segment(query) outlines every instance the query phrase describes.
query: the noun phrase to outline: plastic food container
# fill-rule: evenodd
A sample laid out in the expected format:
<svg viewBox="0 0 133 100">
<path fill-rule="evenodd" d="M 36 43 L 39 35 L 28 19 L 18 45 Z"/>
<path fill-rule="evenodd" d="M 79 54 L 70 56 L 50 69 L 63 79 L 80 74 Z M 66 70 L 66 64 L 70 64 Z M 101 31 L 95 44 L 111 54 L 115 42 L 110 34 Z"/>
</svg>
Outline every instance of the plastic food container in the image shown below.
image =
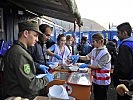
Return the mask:
<svg viewBox="0 0 133 100">
<path fill-rule="evenodd" d="M 91 85 L 91 80 L 90 76 L 91 78 L 90 74 L 86 73 L 73 72 L 69 78 L 68 81 L 68 83 L 82 85 Z"/>
</svg>

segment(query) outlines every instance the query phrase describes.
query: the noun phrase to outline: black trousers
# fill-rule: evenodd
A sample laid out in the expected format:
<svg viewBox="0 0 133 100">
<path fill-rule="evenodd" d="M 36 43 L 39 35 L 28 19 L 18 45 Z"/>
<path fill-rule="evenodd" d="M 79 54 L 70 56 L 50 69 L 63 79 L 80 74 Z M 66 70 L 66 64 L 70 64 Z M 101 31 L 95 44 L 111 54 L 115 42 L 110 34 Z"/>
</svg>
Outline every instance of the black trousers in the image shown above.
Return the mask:
<svg viewBox="0 0 133 100">
<path fill-rule="evenodd" d="M 107 100 L 107 93 L 109 85 L 98 85 L 94 83 L 93 84 L 93 90 L 94 96 L 94 100 Z"/>
<path fill-rule="evenodd" d="M 118 93 L 117 95 L 117 100 L 131 100 L 131 97 L 127 95 L 123 96 L 120 96 Z"/>
</svg>

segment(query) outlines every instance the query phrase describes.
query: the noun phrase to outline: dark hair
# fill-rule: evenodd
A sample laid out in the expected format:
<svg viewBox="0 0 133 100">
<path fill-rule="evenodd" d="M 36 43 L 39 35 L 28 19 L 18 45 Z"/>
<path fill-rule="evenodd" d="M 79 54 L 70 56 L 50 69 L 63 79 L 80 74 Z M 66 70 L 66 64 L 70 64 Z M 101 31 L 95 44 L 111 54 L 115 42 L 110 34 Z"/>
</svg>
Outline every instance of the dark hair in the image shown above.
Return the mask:
<svg viewBox="0 0 133 100">
<path fill-rule="evenodd" d="M 92 37 L 92 39 L 96 40 L 100 40 L 104 39 L 104 36 L 100 33 L 95 33 Z"/>
<path fill-rule="evenodd" d="M 116 45 L 113 41 L 109 41 L 106 45 L 107 47 L 110 46 L 112 47 L 116 47 Z"/>
<path fill-rule="evenodd" d="M 128 36 L 131 36 L 132 28 L 128 22 L 124 22 L 126 23 L 123 23 L 117 26 L 118 31 L 123 31 L 121 32 L 126 31 L 128 34 Z"/>
<path fill-rule="evenodd" d="M 19 38 L 22 36 L 23 32 L 19 32 L 18 37 Z"/>
<path fill-rule="evenodd" d="M 39 30 L 43 33 L 45 33 L 46 29 L 47 28 L 51 28 L 52 31 L 52 29 L 49 25 L 45 24 L 41 24 L 39 27 Z"/>
<path fill-rule="evenodd" d="M 71 35 L 67 35 L 66 38 L 66 40 L 72 39 L 73 41 L 74 39 Z"/>
<path fill-rule="evenodd" d="M 116 44 L 116 48 L 118 45 L 118 44 L 116 39 L 111 40 Z"/>
<path fill-rule="evenodd" d="M 57 38 L 57 42 L 63 37 L 65 37 L 65 35 L 63 34 L 59 34 Z"/>
<path fill-rule="evenodd" d="M 83 36 L 82 35 L 81 41 L 87 41 L 87 37 Z"/>
<path fill-rule="evenodd" d="M 106 45 L 108 41 L 107 40 L 105 37 L 104 41 L 104 45 Z"/>
</svg>

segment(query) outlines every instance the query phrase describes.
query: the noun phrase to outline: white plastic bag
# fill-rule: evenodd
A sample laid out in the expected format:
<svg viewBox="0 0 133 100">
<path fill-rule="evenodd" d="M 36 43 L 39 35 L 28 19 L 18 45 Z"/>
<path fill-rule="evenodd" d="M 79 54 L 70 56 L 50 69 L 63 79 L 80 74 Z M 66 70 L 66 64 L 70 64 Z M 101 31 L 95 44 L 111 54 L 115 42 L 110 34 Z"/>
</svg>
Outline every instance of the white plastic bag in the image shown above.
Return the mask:
<svg viewBox="0 0 133 100">
<path fill-rule="evenodd" d="M 63 85 L 53 85 L 53 86 L 49 88 L 48 98 L 49 97 L 50 98 L 54 98 L 65 99 L 69 99 L 69 97 L 65 88 Z"/>
</svg>

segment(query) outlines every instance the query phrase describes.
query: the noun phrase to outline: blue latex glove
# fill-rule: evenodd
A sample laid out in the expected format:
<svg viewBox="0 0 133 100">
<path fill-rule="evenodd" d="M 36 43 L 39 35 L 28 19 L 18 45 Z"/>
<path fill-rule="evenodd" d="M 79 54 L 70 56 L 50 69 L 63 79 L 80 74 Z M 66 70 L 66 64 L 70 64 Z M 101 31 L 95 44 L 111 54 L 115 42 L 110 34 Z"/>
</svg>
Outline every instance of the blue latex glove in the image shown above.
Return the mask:
<svg viewBox="0 0 133 100">
<path fill-rule="evenodd" d="M 49 81 L 50 82 L 54 80 L 54 75 L 49 73 L 44 77 L 47 77 Z"/>
<path fill-rule="evenodd" d="M 55 56 L 58 60 L 62 60 L 62 57 L 60 55 L 56 54 L 54 54 L 54 58 Z"/>
<path fill-rule="evenodd" d="M 82 64 L 82 66 L 81 64 L 79 68 L 88 68 L 90 66 L 87 64 Z"/>
<path fill-rule="evenodd" d="M 49 49 L 50 51 L 54 51 L 55 49 L 55 45 L 52 45 Z"/>
<path fill-rule="evenodd" d="M 47 66 L 51 65 L 55 65 L 54 64 L 53 62 L 47 62 Z"/>
<path fill-rule="evenodd" d="M 72 55 L 71 58 L 73 64 L 75 64 L 78 60 L 79 59 L 79 55 Z"/>
<path fill-rule="evenodd" d="M 44 65 L 40 65 L 39 68 L 43 71 L 45 72 L 43 73 L 48 73 L 48 69 L 50 68 Z"/>
</svg>

